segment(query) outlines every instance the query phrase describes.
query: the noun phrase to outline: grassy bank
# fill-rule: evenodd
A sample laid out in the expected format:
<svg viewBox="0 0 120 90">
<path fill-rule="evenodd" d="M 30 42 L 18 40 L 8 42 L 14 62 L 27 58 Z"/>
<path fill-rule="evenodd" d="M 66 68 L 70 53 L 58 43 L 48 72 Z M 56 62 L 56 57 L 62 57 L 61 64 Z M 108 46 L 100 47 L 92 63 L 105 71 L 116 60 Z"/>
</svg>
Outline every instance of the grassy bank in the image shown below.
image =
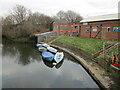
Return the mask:
<svg viewBox="0 0 120 90">
<path fill-rule="evenodd" d="M 65 44 L 74 46 L 79 48 L 83 50 L 88 52 L 89 53 L 93 54 L 98 51 L 102 49 L 103 49 L 103 43 L 105 47 L 109 45 L 111 45 L 109 44 L 113 41 L 111 40 L 107 40 L 94 38 L 82 37 L 77 37 L 63 36 L 59 36 L 58 39 L 57 39 L 53 42 L 60 42 Z M 115 54 L 119 53 L 118 50 L 119 47 L 117 47 L 112 49 L 107 53 L 105 54 L 107 55 L 111 55 L 112 53 Z"/>
<path fill-rule="evenodd" d="M 105 44 L 105 47 L 111 44 L 116 42 L 117 41 L 108 40 L 93 38 L 81 37 L 77 37 L 63 36 L 59 36 L 55 41 L 54 39 L 54 43 L 59 43 L 57 42 L 62 43 L 63 43 L 63 45 L 71 46 L 73 47 L 77 47 L 77 48 L 82 50 L 86 52 L 86 54 L 87 54 L 89 55 L 83 57 L 91 56 L 93 59 L 92 54 L 93 54 L 97 52 L 102 49 L 103 49 L 103 44 Z M 120 59 L 120 55 L 119 52 L 120 54 L 119 50 L 120 52 L 120 45 L 118 46 L 113 48 L 106 53 L 104 54 L 107 56 L 102 55 L 102 54 L 96 57 L 94 57 L 94 58 L 102 68 L 106 69 L 106 71 L 109 71 L 109 68 L 107 67 L 110 67 L 111 58 L 114 54 L 115 55 L 119 54 L 119 56 L 118 56 Z M 73 49 L 73 51 L 77 52 L 76 49 Z M 88 57 L 89 59 L 91 58 L 89 57 Z M 66 46 L 65 48 L 67 48 Z"/>
<path fill-rule="evenodd" d="M 55 42 L 59 42 L 71 45 L 77 47 L 90 53 L 94 53 L 103 48 L 103 44 L 105 41 L 105 46 L 107 46 L 111 44 L 107 43 L 106 44 L 107 40 L 99 39 L 92 38 L 82 37 L 74 37 L 64 36 L 60 36 L 60 38 L 56 40 L 55 41 Z"/>
</svg>

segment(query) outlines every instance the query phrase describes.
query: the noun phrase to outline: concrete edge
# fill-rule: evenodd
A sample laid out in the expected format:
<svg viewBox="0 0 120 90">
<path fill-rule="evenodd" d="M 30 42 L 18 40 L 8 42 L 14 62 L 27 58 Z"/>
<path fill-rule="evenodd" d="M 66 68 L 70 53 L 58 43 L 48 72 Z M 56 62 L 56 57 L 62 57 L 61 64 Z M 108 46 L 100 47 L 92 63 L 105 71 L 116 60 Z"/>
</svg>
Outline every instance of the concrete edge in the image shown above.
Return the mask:
<svg viewBox="0 0 120 90">
<path fill-rule="evenodd" d="M 108 77 L 104 75 L 106 75 L 106 74 L 104 70 L 98 67 L 95 63 L 91 62 L 90 64 L 90 62 L 86 62 L 84 59 L 77 55 L 76 55 L 72 52 L 71 52 L 68 50 L 62 47 L 57 46 L 52 44 L 49 44 L 52 46 L 56 48 L 58 48 L 66 52 L 78 60 L 88 72 L 96 82 L 96 84 L 97 82 L 102 89 L 103 89 L 107 88 L 105 89 L 110 88 L 110 85 L 113 84 L 115 83 Z"/>
</svg>

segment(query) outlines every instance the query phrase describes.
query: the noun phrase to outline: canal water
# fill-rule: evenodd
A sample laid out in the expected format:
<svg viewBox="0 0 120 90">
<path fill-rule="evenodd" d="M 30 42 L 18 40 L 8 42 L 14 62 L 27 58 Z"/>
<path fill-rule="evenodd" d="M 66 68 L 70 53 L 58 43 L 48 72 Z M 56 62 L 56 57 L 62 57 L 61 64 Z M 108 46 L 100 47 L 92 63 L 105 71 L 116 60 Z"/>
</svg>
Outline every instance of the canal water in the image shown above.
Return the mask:
<svg viewBox="0 0 120 90">
<path fill-rule="evenodd" d="M 79 62 L 69 55 L 65 53 L 64 52 L 65 56 L 62 62 L 56 66 L 54 66 L 50 63 L 42 59 L 41 54 L 37 49 L 37 47 L 33 44 L 34 45 L 30 44 L 11 43 L 4 42 L 0 48 L 2 48 L 2 88 L 99 88 L 98 86 L 90 76 L 85 70 L 79 63 Z M 0 76 L 1 78 L 1 74 L 0 72 Z"/>
</svg>

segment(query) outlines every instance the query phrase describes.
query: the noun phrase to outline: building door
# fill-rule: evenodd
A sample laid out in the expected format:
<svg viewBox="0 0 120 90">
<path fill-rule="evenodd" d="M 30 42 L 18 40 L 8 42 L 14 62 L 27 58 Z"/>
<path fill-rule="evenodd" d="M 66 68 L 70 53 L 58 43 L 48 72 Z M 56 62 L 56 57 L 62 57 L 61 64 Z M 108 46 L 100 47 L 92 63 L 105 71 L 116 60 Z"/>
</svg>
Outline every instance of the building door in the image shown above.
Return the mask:
<svg viewBox="0 0 120 90">
<path fill-rule="evenodd" d="M 79 26 L 78 32 L 78 36 L 81 36 L 81 26 Z"/>
<path fill-rule="evenodd" d="M 102 27 L 101 36 L 102 39 L 106 39 L 106 37 L 107 27 Z"/>
<path fill-rule="evenodd" d="M 90 26 L 90 32 L 89 36 L 91 39 L 92 27 L 93 26 Z"/>
</svg>

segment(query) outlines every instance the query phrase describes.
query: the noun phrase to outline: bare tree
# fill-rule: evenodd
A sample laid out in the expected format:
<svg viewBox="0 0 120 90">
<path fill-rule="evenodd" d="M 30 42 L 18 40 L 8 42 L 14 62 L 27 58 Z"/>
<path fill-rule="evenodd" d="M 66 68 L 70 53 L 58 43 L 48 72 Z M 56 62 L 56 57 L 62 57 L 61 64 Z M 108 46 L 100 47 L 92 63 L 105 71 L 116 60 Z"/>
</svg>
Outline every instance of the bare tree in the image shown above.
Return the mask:
<svg viewBox="0 0 120 90">
<path fill-rule="evenodd" d="M 14 19 L 16 24 L 19 24 L 25 21 L 26 19 L 27 21 L 27 13 L 28 11 L 27 10 L 24 6 L 20 5 L 16 5 L 16 7 L 14 7 L 11 13 Z"/>
<path fill-rule="evenodd" d="M 69 10 L 67 12 L 65 12 L 61 10 L 56 14 L 56 17 L 54 19 L 59 19 L 59 20 L 67 21 L 67 22 L 78 22 L 81 21 L 83 19 L 82 16 L 80 16 L 81 15 L 73 11 Z M 56 18 L 56 17 L 58 17 Z"/>
<path fill-rule="evenodd" d="M 65 19 L 65 17 L 66 13 L 64 11 L 60 10 L 57 14 L 57 18 L 61 20 Z"/>
<path fill-rule="evenodd" d="M 54 20 L 50 17 L 46 15 L 42 14 L 39 19 L 41 21 L 41 25 L 45 27 L 45 28 L 49 28 L 50 23 L 54 22 L 52 21 Z"/>
<path fill-rule="evenodd" d="M 34 25 L 40 24 L 39 18 L 41 14 L 38 12 L 36 12 L 31 14 L 30 13 L 29 18 L 30 22 Z"/>
<path fill-rule="evenodd" d="M 41 26 L 43 28 L 49 28 L 50 23 L 54 22 L 52 21 L 54 20 L 50 17 L 46 15 L 42 14 L 38 12 L 33 13 L 30 17 L 30 21 L 33 22 L 31 23 L 37 26 Z"/>
<path fill-rule="evenodd" d="M 5 25 L 9 25 L 7 26 L 12 25 L 14 24 L 14 20 L 12 15 L 10 15 L 6 17 L 2 20 L 2 24 Z"/>
<path fill-rule="evenodd" d="M 8 38 L 14 39 L 25 38 L 29 38 L 34 34 L 32 33 L 42 32 L 46 32 L 52 30 L 49 28 L 51 28 L 53 20 L 52 18 L 46 15 L 42 14 L 38 12 L 32 13 L 32 11 L 25 8 L 24 6 L 20 5 L 15 5 L 17 6 L 13 8 L 11 13 L 7 16 L 4 19 L 3 17 L 2 24 L 3 24 L 2 27 L 3 30 L 2 35 Z"/>
<path fill-rule="evenodd" d="M 66 13 L 66 20 L 69 22 L 78 22 L 83 19 L 80 15 L 80 14 L 73 12 L 75 11 L 68 10 Z"/>
</svg>

